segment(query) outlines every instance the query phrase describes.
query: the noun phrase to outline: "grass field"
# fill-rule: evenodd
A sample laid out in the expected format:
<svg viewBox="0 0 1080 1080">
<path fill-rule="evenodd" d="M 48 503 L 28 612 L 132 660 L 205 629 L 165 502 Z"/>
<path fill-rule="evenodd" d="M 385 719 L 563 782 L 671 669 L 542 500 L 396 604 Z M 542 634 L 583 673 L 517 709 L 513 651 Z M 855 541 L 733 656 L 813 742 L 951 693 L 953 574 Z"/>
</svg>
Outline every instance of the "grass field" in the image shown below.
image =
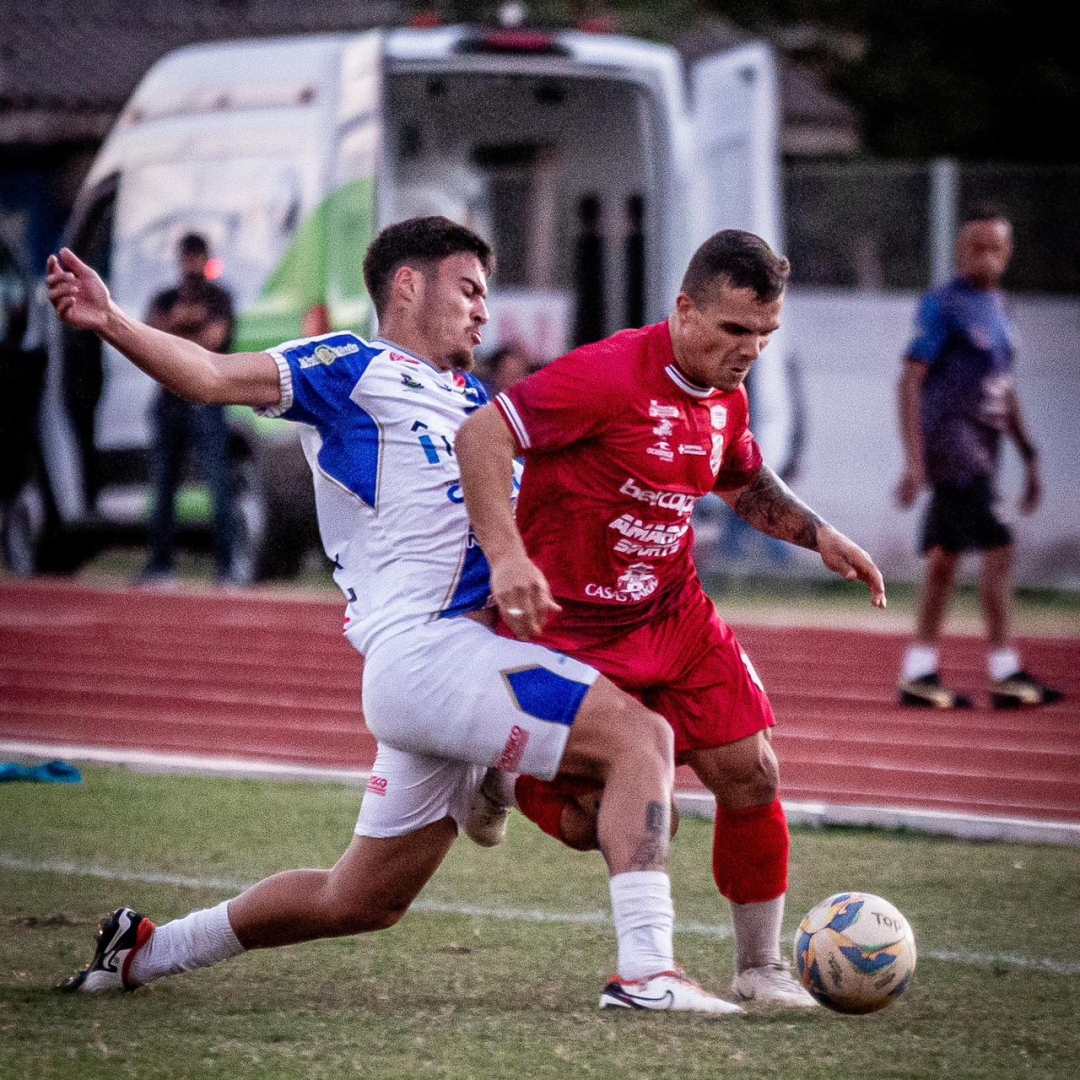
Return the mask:
<svg viewBox="0 0 1080 1080">
<path fill-rule="evenodd" d="M 615 957 L 600 857 L 566 851 L 515 815 L 507 844 L 485 852 L 462 840 L 402 924 L 380 934 L 249 955 L 213 969 L 162 981 L 131 995 L 73 999 L 51 993 L 50 986 L 87 960 L 97 919 L 120 903 L 135 905 L 159 922 L 213 903 L 270 871 L 331 864 L 350 837 L 361 793 L 357 788 L 145 775 L 122 770 L 87 769 L 82 786 L 0 785 L 0 1074 L 4 1079 L 257 1077 L 614 1078 L 742 1077 L 747 1080 L 1074 1077 L 1080 1057 L 1080 849 L 967 843 L 857 830 L 794 830 L 788 933 L 811 903 L 844 888 L 860 888 L 887 896 L 910 917 L 921 951 L 911 992 L 884 1012 L 862 1018 L 762 1011 L 720 1021 L 684 1016 L 599 1013 L 594 1004 Z M 672 849 L 679 958 L 709 988 L 725 991 L 733 970 L 728 914 L 710 882 L 711 823 L 686 817 Z"/>
</svg>

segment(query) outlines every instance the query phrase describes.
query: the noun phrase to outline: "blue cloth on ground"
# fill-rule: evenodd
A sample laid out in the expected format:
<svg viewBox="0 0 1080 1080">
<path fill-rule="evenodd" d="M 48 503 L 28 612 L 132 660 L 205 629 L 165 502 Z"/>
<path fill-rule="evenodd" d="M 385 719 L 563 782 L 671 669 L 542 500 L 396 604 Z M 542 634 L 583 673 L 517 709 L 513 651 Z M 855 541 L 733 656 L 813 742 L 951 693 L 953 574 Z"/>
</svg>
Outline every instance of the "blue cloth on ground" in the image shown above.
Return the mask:
<svg viewBox="0 0 1080 1080">
<path fill-rule="evenodd" d="M 81 773 L 75 766 L 61 760 L 53 760 L 44 764 L 32 766 L 13 762 L 0 763 L 0 782 L 11 781 L 22 781 L 77 784 L 82 782 Z"/>
</svg>

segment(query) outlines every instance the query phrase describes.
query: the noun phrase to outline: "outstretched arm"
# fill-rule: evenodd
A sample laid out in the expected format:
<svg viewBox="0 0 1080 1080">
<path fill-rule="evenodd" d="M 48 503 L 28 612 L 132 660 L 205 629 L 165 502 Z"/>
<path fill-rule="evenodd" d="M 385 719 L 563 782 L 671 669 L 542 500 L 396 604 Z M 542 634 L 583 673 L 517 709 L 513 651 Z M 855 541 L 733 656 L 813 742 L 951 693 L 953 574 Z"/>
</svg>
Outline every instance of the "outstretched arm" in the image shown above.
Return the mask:
<svg viewBox="0 0 1080 1080">
<path fill-rule="evenodd" d="M 220 354 L 131 318 L 114 303 L 101 277 L 65 247 L 58 256 L 50 256 L 47 266 L 47 284 L 50 299 L 62 321 L 75 328 L 95 333 L 162 385 L 189 401 L 214 404 L 238 404 L 266 408 L 280 403 L 280 380 L 276 363 L 268 353 Z"/>
<path fill-rule="evenodd" d="M 870 590 L 872 604 L 880 609 L 886 606 L 885 588 L 881 573 L 867 553 L 852 541 L 825 522 L 803 502 L 797 498 L 770 468 L 763 465 L 750 482 L 738 489 L 717 492 L 739 516 L 765 534 L 818 552 L 826 567 L 846 580 L 862 580 Z"/>
<path fill-rule="evenodd" d="M 473 531 L 490 564 L 492 593 L 503 618 L 521 640 L 528 640 L 541 630 L 549 614 L 559 610 L 543 573 L 529 558 L 515 520 L 510 499 L 513 461 L 517 448 L 514 438 L 496 407 L 490 403 L 474 413 L 458 431 L 454 447 L 461 474 L 461 484 Z"/>
</svg>

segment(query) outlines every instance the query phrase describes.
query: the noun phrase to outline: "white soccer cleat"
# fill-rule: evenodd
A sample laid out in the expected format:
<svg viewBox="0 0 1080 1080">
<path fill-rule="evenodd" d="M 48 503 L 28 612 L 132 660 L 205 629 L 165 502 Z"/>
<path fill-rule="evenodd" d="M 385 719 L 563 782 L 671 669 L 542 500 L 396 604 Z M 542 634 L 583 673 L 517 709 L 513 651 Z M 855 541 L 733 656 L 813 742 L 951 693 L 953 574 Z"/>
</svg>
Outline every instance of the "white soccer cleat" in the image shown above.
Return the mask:
<svg viewBox="0 0 1080 1080">
<path fill-rule="evenodd" d="M 511 804 L 501 789 L 509 774 L 502 774 L 496 768 L 489 768 L 486 773 L 474 796 L 464 832 L 473 842 L 482 847 L 493 847 L 503 842 L 506 836 Z"/>
<path fill-rule="evenodd" d="M 733 990 L 738 1000 L 795 1008 L 817 1007 L 818 1003 L 794 976 L 786 962 L 747 969 L 738 973 L 733 981 Z"/>
<path fill-rule="evenodd" d="M 99 926 L 94 957 L 82 970 L 65 980 L 57 989 L 66 993 L 95 993 L 109 991 L 133 991 L 138 985 L 130 980 L 129 973 L 131 962 L 135 955 L 149 940 L 155 929 L 155 924 L 144 916 L 127 907 L 117 909 L 112 915 L 102 920 Z"/>
<path fill-rule="evenodd" d="M 680 971 L 666 971 L 640 980 L 625 980 L 617 976 L 610 981 L 600 996 L 598 1007 L 642 1010 L 695 1012 L 716 1015 L 738 1014 L 743 1012 L 740 1006 L 717 997 L 705 991 Z"/>
</svg>

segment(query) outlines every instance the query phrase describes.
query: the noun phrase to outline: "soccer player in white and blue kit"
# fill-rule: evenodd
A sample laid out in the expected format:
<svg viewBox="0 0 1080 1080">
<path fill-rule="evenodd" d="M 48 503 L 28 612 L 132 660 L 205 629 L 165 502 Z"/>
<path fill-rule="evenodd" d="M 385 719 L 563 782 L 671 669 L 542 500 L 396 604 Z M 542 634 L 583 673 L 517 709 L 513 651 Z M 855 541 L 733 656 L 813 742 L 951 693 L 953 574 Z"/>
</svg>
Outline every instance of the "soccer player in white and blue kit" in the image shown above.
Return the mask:
<svg viewBox="0 0 1080 1080">
<path fill-rule="evenodd" d="M 66 249 L 48 261 L 49 296 L 64 323 L 99 335 L 154 379 L 189 401 L 244 405 L 297 422 L 313 474 L 320 535 L 348 604 L 346 635 L 364 657 L 363 713 L 380 746 L 351 845 L 331 870 L 295 870 L 272 876 L 231 900 L 158 927 L 143 915 L 122 907 L 103 923 L 93 961 L 64 985 L 71 991 L 133 989 L 156 978 L 212 964 L 245 951 L 385 928 L 398 921 L 437 868 L 467 819 L 486 768 L 549 777 L 560 769 L 604 781 L 597 835 L 609 869 L 623 1007 L 726 1014 L 740 1009 L 700 989 L 676 968 L 672 942 L 673 911 L 667 868 L 673 765 L 672 737 L 668 724 L 589 667 L 544 648 L 494 635 L 487 562 L 470 532 L 453 447 L 456 430 L 486 399 L 480 382 L 468 373 L 487 316 L 485 295 L 493 254 L 479 235 L 444 218 L 418 218 L 392 225 L 379 234 L 364 259 L 364 277 L 379 320 L 379 336 L 370 343 L 347 331 L 288 343 L 265 352 L 223 356 L 136 322 L 115 306 L 99 276 Z M 501 611 L 511 627 L 522 610 Z"/>
</svg>

